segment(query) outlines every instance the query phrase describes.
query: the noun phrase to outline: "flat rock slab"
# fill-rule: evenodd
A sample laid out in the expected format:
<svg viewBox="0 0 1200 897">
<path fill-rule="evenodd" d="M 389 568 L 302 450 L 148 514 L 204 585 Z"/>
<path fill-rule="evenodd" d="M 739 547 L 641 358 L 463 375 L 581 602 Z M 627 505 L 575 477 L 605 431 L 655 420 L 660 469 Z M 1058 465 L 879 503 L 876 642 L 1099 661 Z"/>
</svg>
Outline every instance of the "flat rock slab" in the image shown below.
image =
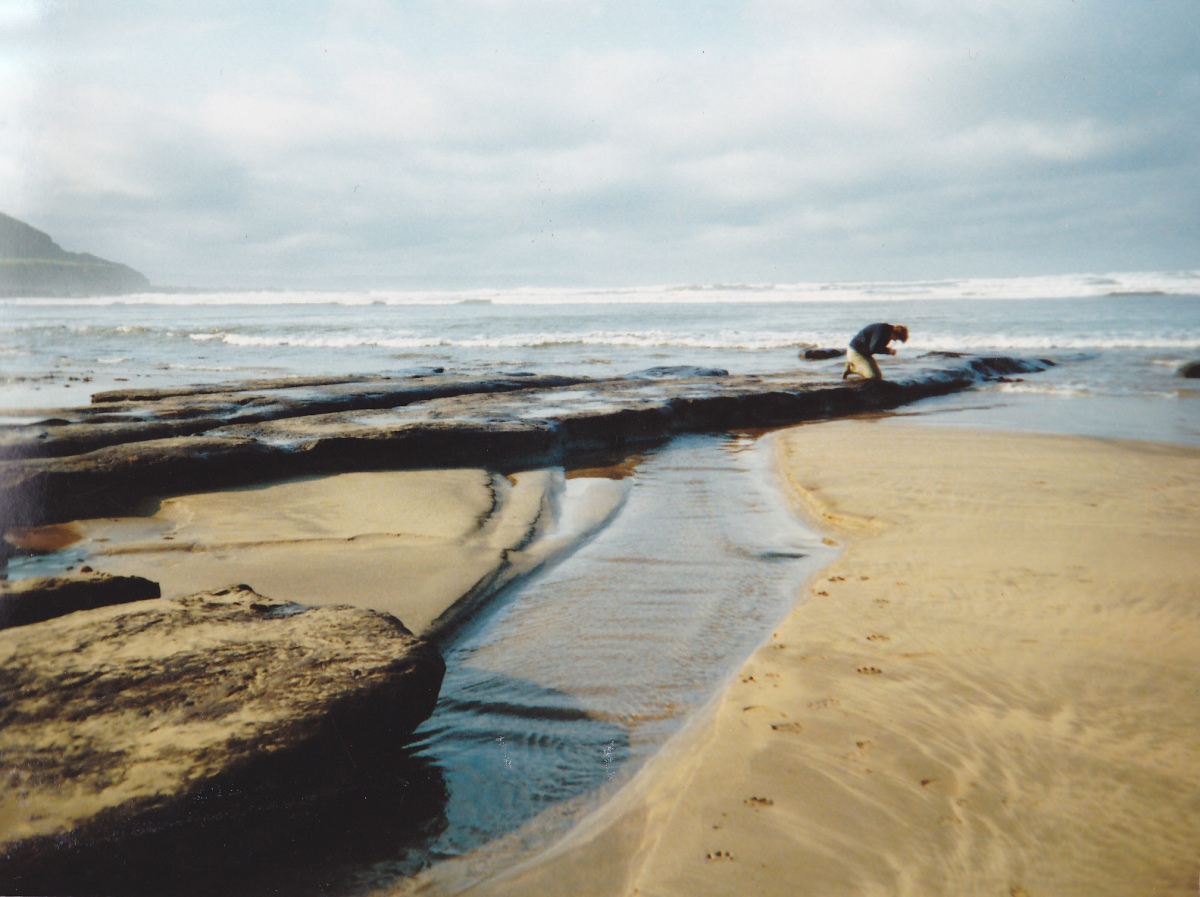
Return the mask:
<svg viewBox="0 0 1200 897">
<path fill-rule="evenodd" d="M 238 384 L 168 390 L 131 390 L 95 394 L 92 406 L 52 410 L 50 418 L 27 426 L 0 426 L 0 458 L 57 457 L 93 451 L 111 445 L 192 435 L 228 424 L 246 424 L 341 411 L 384 409 L 452 396 L 551 388 L 587 382 L 586 378 L 520 374 L 489 377 L 465 377 L 446 374 L 395 378 L 367 377 L 345 378 L 286 378 L 282 380 L 253 380 Z"/>
<path fill-rule="evenodd" d="M 590 453 L 625 453 L 681 434 L 779 426 L 891 408 L 923 398 L 968 389 L 981 381 L 1047 369 L 1050 361 L 933 353 L 889 368 L 889 380 L 845 381 L 823 369 L 770 375 L 727 375 L 721 370 L 662 368 L 629 377 L 598 380 L 548 376 L 430 377 L 358 382 L 144 398 L 62 410 L 57 424 L 0 425 L 0 530 L 93 517 L 144 513 L 144 499 L 331 473 L 440 467 L 480 467 L 503 472 L 568 464 Z"/>
<path fill-rule="evenodd" d="M 812 348 L 801 351 L 800 358 L 806 360 L 827 360 L 842 357 L 846 355 L 846 350 L 842 348 Z"/>
<path fill-rule="evenodd" d="M 77 611 L 158 598 L 161 594 L 159 584 L 139 576 L 115 576 L 104 574 L 40 578 L 0 583 L 0 629 L 37 623 Z"/>
<path fill-rule="evenodd" d="M 0 634 L 0 893 L 120 892 L 130 890 L 130 880 L 169 880 L 213 864 L 234 863 L 288 835 L 288 820 L 304 817 L 294 809 L 334 795 L 375 790 L 374 776 L 434 708 L 445 667 L 435 647 L 413 636 L 391 615 L 346 606 L 310 607 L 266 598 L 240 586 L 197 595 L 84 611 Z M 214 851 L 210 832 L 219 825 L 220 851 Z M 417 816 L 427 810 L 414 804 L 405 811 Z"/>
</svg>

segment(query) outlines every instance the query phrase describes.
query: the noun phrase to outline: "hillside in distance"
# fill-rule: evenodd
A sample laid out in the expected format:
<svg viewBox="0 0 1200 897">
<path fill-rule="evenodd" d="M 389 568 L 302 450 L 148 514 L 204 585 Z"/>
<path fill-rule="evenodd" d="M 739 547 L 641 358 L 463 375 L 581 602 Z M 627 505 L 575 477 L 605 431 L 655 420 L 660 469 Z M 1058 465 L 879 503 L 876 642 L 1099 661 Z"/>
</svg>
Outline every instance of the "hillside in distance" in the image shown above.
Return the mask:
<svg viewBox="0 0 1200 897">
<path fill-rule="evenodd" d="M 85 253 L 65 252 L 48 234 L 0 212 L 0 296 L 19 296 L 42 297 L 119 295 L 147 290 L 151 287 L 145 276 L 130 267 Z"/>
</svg>

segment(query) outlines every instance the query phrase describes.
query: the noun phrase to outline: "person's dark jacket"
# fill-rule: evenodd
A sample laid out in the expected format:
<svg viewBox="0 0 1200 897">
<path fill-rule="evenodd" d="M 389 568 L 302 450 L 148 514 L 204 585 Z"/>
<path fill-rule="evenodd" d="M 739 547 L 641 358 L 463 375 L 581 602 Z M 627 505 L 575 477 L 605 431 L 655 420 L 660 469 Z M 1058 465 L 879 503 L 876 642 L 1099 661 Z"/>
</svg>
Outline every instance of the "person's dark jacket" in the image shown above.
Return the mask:
<svg viewBox="0 0 1200 897">
<path fill-rule="evenodd" d="M 884 353 L 893 335 L 893 326 L 888 323 L 873 323 L 864 328 L 850 340 L 849 346 L 864 356 L 872 356 L 880 353 Z"/>
</svg>

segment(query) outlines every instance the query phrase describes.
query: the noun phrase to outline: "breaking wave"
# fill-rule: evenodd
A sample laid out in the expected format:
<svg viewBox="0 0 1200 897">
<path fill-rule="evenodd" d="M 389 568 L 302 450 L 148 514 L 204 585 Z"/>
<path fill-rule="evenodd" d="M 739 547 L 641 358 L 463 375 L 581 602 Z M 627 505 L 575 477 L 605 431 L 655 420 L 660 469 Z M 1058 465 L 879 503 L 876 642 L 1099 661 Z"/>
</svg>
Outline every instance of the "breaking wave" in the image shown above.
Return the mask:
<svg viewBox="0 0 1200 897">
<path fill-rule="evenodd" d="M 76 306 L 133 305 L 228 306 L 243 305 L 457 305 L 461 304 L 536 305 L 744 303 L 868 302 L 918 300 L 986 300 L 1090 298 L 1110 296 L 1142 297 L 1200 295 L 1200 271 L 1082 274 L 1002 278 L 974 278 L 906 281 L 818 282 L 742 284 L 686 284 L 604 288 L 521 287 L 504 289 L 323 291 L 291 290 L 217 290 L 202 292 L 149 292 L 116 297 L 0 299 L 0 304 L 26 304 Z"/>
<path fill-rule="evenodd" d="M 233 347 L 346 349 L 353 348 L 420 349 L 445 348 L 484 349 L 532 349 L 574 346 L 734 350 L 752 351 L 809 348 L 817 346 L 839 346 L 846 339 L 843 331 L 815 332 L 752 333 L 740 332 L 697 335 L 662 331 L 620 332 L 605 331 L 582 333 L 522 333 L 488 337 L 472 336 L 459 338 L 408 334 L 348 333 L 335 335 L 291 334 L 249 334 L 233 332 L 209 332 L 189 334 L 192 341 L 217 341 Z M 1200 352 L 1200 334 L 1167 337 L 1152 334 L 1092 335 L 975 335 L 958 333 L 915 337 L 905 346 L 904 354 L 929 351 L 1018 351 L 1022 352 L 1139 349 Z"/>
</svg>

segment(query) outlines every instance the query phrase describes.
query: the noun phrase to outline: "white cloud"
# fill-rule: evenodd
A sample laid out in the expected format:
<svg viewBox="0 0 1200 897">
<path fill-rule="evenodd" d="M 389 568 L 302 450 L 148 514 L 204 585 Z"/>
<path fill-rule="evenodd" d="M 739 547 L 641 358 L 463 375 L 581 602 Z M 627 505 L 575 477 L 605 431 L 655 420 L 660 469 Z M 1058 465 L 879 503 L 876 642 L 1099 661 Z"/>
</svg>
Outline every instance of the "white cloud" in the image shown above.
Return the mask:
<svg viewBox="0 0 1200 897">
<path fill-rule="evenodd" d="M 106 232 L 108 251 L 169 281 L 180 277 L 337 286 L 342 278 L 388 282 L 407 276 L 451 283 L 516 277 L 542 281 L 751 279 L 887 275 L 926 263 L 927 273 L 1019 273 L 1063 250 L 1063 267 L 1087 267 L 1078 247 L 1104 244 L 1103 211 L 1196 222 L 1200 187 L 1200 63 L 1187 46 L 1183 0 L 1163 0 L 1135 13 L 1111 0 L 1050 4 L 1024 0 L 970 0 L 950 7 L 932 0 L 755 0 L 742 4 L 638 4 L 625 0 L 581 4 L 543 0 L 487 0 L 413 7 L 366 0 L 295 6 L 286 16 L 220 0 L 199 13 L 131 0 L 114 7 L 68 3 L 32 25 L 33 78 L 0 78 L 0 118 L 21 122 L 23 139 L 0 147 L 0 175 L 17 180 L 11 191 L 46 229 Z M 1095 240 L 1030 247 L 1031 217 L 1094 229 Z M 1169 246 L 1119 247 L 1140 258 L 1184 256 L 1184 238 Z M 983 242 L 1005 271 L 965 271 Z"/>
<path fill-rule="evenodd" d="M 321 83 L 293 71 L 285 70 L 243 79 L 202 99 L 195 120 L 204 131 L 223 144 L 230 154 L 251 161 L 268 160 L 278 153 L 289 153 L 313 147 L 379 142 L 388 144 L 418 142 L 435 136 L 438 125 L 435 97 L 400 71 L 352 71 L 333 83 Z"/>
<path fill-rule="evenodd" d="M 7 32 L 24 32 L 37 23 L 41 16 L 44 5 L 36 0 L 6 0 L 0 7 L 0 33 Z"/>
<path fill-rule="evenodd" d="M 1085 118 L 1071 121 L 990 120 L 975 128 L 955 134 L 942 149 L 949 164 L 955 159 L 968 160 L 976 167 L 999 166 L 1008 169 L 1016 168 L 1028 161 L 1064 163 L 1082 163 L 1106 153 L 1119 145 L 1118 137 L 1093 118 Z"/>
<path fill-rule="evenodd" d="M 161 111 L 144 103 L 137 98 L 102 86 L 89 85 L 70 88 L 46 89 L 38 98 L 38 110 L 30 115 L 35 136 L 31 148 L 36 174 L 46 187 L 57 192 L 90 200 L 97 196 L 115 195 L 149 200 L 157 198 L 146 172 L 146 156 L 154 150 L 149 144 L 158 142 L 172 130 L 170 123 L 162 120 Z"/>
</svg>

